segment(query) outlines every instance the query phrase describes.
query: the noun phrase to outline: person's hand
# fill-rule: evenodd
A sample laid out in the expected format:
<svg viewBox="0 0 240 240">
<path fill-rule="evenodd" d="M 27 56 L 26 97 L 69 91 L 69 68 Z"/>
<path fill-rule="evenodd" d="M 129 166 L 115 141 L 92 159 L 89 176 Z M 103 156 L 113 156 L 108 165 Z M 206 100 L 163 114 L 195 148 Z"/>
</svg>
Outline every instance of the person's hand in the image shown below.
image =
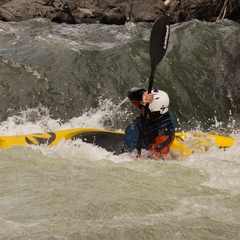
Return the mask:
<svg viewBox="0 0 240 240">
<path fill-rule="evenodd" d="M 152 103 L 153 99 L 153 93 L 144 92 L 142 98 L 142 102 L 145 104 Z"/>
</svg>

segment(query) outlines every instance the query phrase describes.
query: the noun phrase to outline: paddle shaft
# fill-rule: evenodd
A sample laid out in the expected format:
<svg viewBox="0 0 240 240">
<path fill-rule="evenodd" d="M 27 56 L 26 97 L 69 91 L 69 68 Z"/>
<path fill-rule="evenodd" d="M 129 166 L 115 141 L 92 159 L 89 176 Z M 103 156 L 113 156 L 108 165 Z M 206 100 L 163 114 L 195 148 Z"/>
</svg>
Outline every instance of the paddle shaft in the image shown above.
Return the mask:
<svg viewBox="0 0 240 240">
<path fill-rule="evenodd" d="M 148 93 L 151 93 L 153 86 L 155 71 L 157 66 L 160 62 L 164 56 L 166 52 L 168 43 L 170 30 L 169 21 L 167 17 L 163 16 L 155 21 L 151 32 L 150 39 L 150 52 L 151 68 L 151 72 L 149 80 L 148 91 Z M 137 157 L 141 157 L 141 150 L 143 146 L 143 139 L 147 129 L 146 125 L 147 121 L 147 116 L 149 108 L 149 104 L 146 104 L 142 124 L 142 129 L 139 136 L 137 147 Z"/>
</svg>

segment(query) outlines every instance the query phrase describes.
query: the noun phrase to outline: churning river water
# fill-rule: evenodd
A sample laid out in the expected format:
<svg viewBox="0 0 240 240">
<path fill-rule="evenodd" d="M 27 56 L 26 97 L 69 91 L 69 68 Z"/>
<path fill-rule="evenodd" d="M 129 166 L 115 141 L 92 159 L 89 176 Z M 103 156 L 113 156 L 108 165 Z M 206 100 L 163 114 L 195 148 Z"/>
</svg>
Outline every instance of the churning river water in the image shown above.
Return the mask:
<svg viewBox="0 0 240 240">
<path fill-rule="evenodd" d="M 0 240 L 31 239 L 37 240 L 119 239 L 239 239 L 240 235 L 240 150 L 239 142 L 229 149 L 225 151 L 213 147 L 207 152 L 197 152 L 187 159 L 160 161 L 149 160 L 135 161 L 127 154 L 116 156 L 97 147 L 79 141 L 78 144 L 71 142 L 61 142 L 59 146 L 51 148 L 44 146 L 15 147 L 0 151 Z M 150 70 L 149 51 L 149 38 L 152 24 L 146 23 L 135 24 L 129 23 L 123 26 L 105 25 L 73 25 L 57 24 L 41 19 L 36 19 L 17 23 L 0 22 L 0 135 L 13 135 L 73 128 L 89 127 L 118 130 L 123 130 L 136 113 L 126 98 L 128 89 L 134 86 L 147 88 Z M 240 24 L 226 20 L 210 23 L 193 20 L 189 22 L 172 25 L 167 53 L 157 68 L 154 80 L 154 88 L 162 89 L 169 93 L 171 101 L 171 109 L 176 118 L 178 131 L 196 131 L 230 135 L 239 139 L 240 121 Z"/>
</svg>

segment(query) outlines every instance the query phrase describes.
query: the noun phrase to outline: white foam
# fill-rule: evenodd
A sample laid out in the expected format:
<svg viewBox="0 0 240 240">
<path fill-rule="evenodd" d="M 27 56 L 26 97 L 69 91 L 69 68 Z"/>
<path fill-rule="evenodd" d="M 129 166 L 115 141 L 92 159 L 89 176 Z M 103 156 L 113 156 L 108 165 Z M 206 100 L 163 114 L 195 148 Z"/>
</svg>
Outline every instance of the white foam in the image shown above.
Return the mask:
<svg viewBox="0 0 240 240">
<path fill-rule="evenodd" d="M 206 152 L 202 152 L 196 153 L 191 156 L 187 160 L 176 163 L 182 165 L 198 170 L 201 174 L 208 175 L 207 181 L 204 182 L 203 185 L 216 189 L 224 190 L 233 194 L 240 194 L 240 145 L 237 141 L 233 146 L 225 151 L 216 147 L 212 147 Z"/>
<path fill-rule="evenodd" d="M 75 117 L 69 120 L 64 122 L 60 119 L 56 119 L 52 118 L 49 109 L 40 105 L 39 107 L 35 108 L 30 108 L 21 111 L 17 114 L 8 118 L 7 120 L 0 123 L 0 135 L 16 135 L 32 133 L 38 133 L 52 131 L 67 129 L 72 128 L 90 128 L 113 129 L 115 121 L 121 118 L 125 118 L 129 115 L 128 110 L 120 110 L 121 105 L 127 100 L 122 101 L 117 105 L 110 100 L 107 99 L 103 100 L 100 97 L 99 102 L 99 109 L 90 109 L 78 117 Z M 106 127 L 106 121 L 108 122 Z"/>
</svg>

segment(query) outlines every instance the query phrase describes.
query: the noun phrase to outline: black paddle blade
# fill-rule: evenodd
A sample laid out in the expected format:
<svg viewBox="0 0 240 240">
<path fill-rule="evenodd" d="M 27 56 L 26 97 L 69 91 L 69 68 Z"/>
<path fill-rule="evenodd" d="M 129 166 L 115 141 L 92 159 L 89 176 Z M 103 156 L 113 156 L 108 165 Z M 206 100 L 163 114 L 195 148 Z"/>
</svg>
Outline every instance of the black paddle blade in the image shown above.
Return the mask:
<svg viewBox="0 0 240 240">
<path fill-rule="evenodd" d="M 166 16 L 162 16 L 162 17 L 156 20 L 153 25 L 150 37 L 150 50 L 151 70 L 151 75 L 153 78 L 155 71 L 156 67 L 160 62 L 164 56 L 166 52 L 168 44 L 169 37 L 170 31 L 170 25 L 169 18 Z"/>
<path fill-rule="evenodd" d="M 148 93 L 152 93 L 151 92 L 153 85 L 154 76 L 156 68 L 156 67 L 160 62 L 164 56 L 166 52 L 168 44 L 169 37 L 170 31 L 170 24 L 169 20 L 167 16 L 162 16 L 162 17 L 156 20 L 153 25 L 150 37 L 150 53 L 151 69 L 151 73 L 148 88 Z M 137 150 L 138 152 L 137 157 L 141 157 L 141 151 L 143 143 L 142 144 L 144 134 L 146 131 L 146 124 L 148 108 L 148 103 L 145 107 L 145 112 L 142 123 L 142 129 L 140 133 L 137 146 Z"/>
</svg>

